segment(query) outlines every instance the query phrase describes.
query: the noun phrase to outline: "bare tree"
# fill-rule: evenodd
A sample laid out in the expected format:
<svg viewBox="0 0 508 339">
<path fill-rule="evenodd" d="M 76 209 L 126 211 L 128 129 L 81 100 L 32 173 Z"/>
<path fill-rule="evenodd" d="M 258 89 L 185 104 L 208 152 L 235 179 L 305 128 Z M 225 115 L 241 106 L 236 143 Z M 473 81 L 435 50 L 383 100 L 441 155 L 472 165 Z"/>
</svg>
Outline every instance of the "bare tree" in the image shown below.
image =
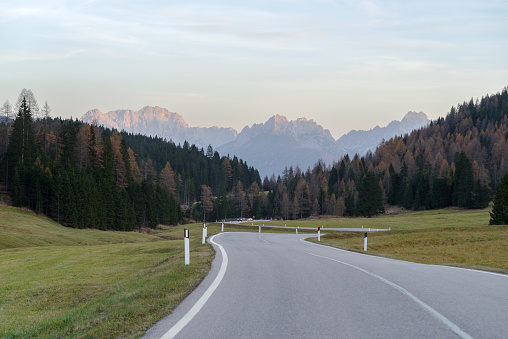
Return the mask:
<svg viewBox="0 0 508 339">
<path fill-rule="evenodd" d="M 19 111 L 19 107 L 20 108 L 24 98 L 29 109 L 34 118 L 39 118 L 40 116 L 40 110 L 34 95 L 32 91 L 29 88 L 28 90 L 24 88 L 21 92 L 16 103 L 16 111 Z"/>
<path fill-rule="evenodd" d="M 212 198 L 213 198 L 211 190 L 209 186 L 203 185 L 201 187 L 201 199 L 203 207 L 203 212 L 204 218 L 203 216 L 203 221 L 206 222 L 206 214 L 207 212 L 211 212 L 213 209 L 213 202 Z"/>
<path fill-rule="evenodd" d="M 51 109 L 46 100 L 44 104 L 44 105 L 41 111 L 42 115 L 42 119 L 43 117 L 46 121 L 49 117 L 50 119 Z"/>
<path fill-rule="evenodd" d="M 240 208 L 240 217 L 243 218 L 244 212 L 247 213 L 248 211 L 248 202 L 246 194 L 243 189 L 243 185 L 241 181 L 239 180 L 235 188 L 235 194 L 236 200 Z"/>
<path fill-rule="evenodd" d="M 1 112 L 2 114 L 5 118 L 5 123 L 7 123 L 13 114 L 13 108 L 9 101 L 10 100 L 6 100 L 1 109 Z"/>
<path fill-rule="evenodd" d="M 51 109 L 46 100 L 45 103 L 42 109 L 42 116 L 44 119 L 44 132 L 45 130 L 44 139 L 44 149 L 46 153 L 47 144 L 47 140 L 46 136 L 47 132 L 47 124 L 48 118 L 50 118 Z"/>
</svg>

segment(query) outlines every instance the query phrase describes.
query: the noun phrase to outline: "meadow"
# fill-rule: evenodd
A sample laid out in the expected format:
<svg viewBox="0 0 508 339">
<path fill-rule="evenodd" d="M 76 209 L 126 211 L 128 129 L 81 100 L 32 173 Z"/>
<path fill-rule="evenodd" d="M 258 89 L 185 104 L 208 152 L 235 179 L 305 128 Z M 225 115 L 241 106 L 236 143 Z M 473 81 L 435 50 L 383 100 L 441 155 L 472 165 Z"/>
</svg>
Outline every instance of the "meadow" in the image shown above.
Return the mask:
<svg viewBox="0 0 508 339">
<path fill-rule="evenodd" d="M 184 266 L 183 227 L 173 227 L 163 226 L 149 233 L 82 230 L 67 228 L 32 212 L 0 205 L 0 320 L 0 338 L 65 337 L 86 338 L 109 337 L 139 337 L 154 323 L 170 313 L 197 285 L 207 274 L 215 253 L 209 244 L 202 245 L 197 236 L 191 237 L 191 265 Z M 201 231 L 201 224 L 186 225 L 194 235 Z"/>
<path fill-rule="evenodd" d="M 62 337 L 85 338 L 105 337 L 112 338 L 138 338 L 159 319 L 167 315 L 195 288 L 208 272 L 215 253 L 210 245 L 201 243 L 202 223 L 174 226 L 160 226 L 155 230 L 142 230 L 138 232 L 83 230 L 67 228 L 31 211 L 0 205 L 0 338 Z M 369 232 L 368 237 L 368 254 L 423 263 L 459 266 L 508 273 L 508 226 L 488 226 L 489 209 L 479 210 L 444 209 L 434 211 L 412 212 L 368 218 L 336 218 L 265 222 L 266 225 L 341 228 L 391 228 L 390 232 Z M 363 252 L 363 232 L 326 232 L 321 238 L 321 244 Z M 189 228 L 191 236 L 191 265 L 184 266 L 183 228 Z M 258 232 L 257 228 L 239 225 L 226 225 L 225 231 Z M 208 236 L 221 232 L 221 223 L 209 223 Z M 264 228 L 263 232 L 295 232 L 290 230 Z M 317 242 L 313 236 L 308 240 Z M 301 233 L 316 233 L 302 230 Z"/>
</svg>

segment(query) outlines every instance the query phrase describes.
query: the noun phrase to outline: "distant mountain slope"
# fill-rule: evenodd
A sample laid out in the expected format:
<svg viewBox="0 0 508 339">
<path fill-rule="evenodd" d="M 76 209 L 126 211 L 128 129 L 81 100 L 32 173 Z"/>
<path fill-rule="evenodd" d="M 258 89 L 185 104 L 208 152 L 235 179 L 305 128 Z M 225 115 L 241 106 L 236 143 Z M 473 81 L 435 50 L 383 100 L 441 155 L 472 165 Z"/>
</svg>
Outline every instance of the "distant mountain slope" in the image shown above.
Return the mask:
<svg viewBox="0 0 508 339">
<path fill-rule="evenodd" d="M 250 127 L 246 126 L 238 135 L 236 139 L 216 149 L 221 154 L 234 154 L 246 160 L 261 172 L 262 176 L 274 173 L 282 173 L 285 167 L 292 165 L 306 168 L 313 165 L 317 160 L 322 159 L 327 162 L 333 162 L 334 140 L 329 131 L 318 125 L 312 120 L 302 118 L 295 121 L 288 121 L 286 117 L 276 114 L 265 123 L 255 124 Z"/>
<path fill-rule="evenodd" d="M 141 134 L 151 136 L 156 136 L 171 140 L 177 144 L 183 144 L 185 140 L 191 144 L 195 144 L 197 147 L 206 149 L 209 144 L 215 147 L 233 140 L 237 134 L 236 130 L 229 128 L 209 127 L 211 128 L 189 127 L 181 115 L 177 113 L 169 112 L 166 108 L 146 106 L 137 111 L 129 110 L 121 110 L 111 111 L 105 114 L 97 109 L 90 110 L 80 119 L 84 122 L 91 123 L 95 118 L 98 124 L 136 134 Z"/>
<path fill-rule="evenodd" d="M 412 131 L 428 125 L 430 121 L 425 113 L 421 112 L 413 112 L 409 111 L 401 121 L 393 121 L 385 127 L 381 127 L 377 126 L 369 131 L 362 130 L 358 131 L 354 130 L 344 135 L 337 140 L 336 144 L 339 149 L 342 149 L 352 157 L 354 154 L 365 155 L 369 150 L 374 153 L 379 144 L 383 139 L 388 140 L 394 136 L 398 136 L 411 133 Z"/>
<path fill-rule="evenodd" d="M 401 121 L 393 121 L 386 127 L 376 127 L 368 131 L 352 131 L 335 141 L 330 132 L 314 121 L 303 118 L 292 121 L 281 115 L 275 115 L 263 123 L 246 126 L 239 134 L 235 129 L 214 127 L 207 128 L 189 127 L 182 116 L 163 108 L 147 106 L 138 111 L 118 110 L 104 114 L 96 109 L 88 112 L 80 119 L 86 122 L 96 119 L 99 124 L 129 132 L 162 137 L 181 145 L 185 141 L 205 149 L 210 144 L 222 155 L 235 155 L 242 158 L 259 171 L 262 177 L 281 173 L 288 166 L 297 166 L 304 170 L 313 165 L 320 159 L 329 164 L 346 154 L 353 156 L 357 153 L 362 156 L 369 151 L 374 152 L 383 139 L 387 140 L 396 135 L 403 135 L 428 124 L 430 121 L 423 112 L 408 112 Z"/>
<path fill-rule="evenodd" d="M 234 154 L 241 157 L 257 168 L 262 177 L 273 173 L 281 174 L 285 167 L 298 166 L 303 170 L 313 166 L 320 159 L 329 165 L 345 154 L 352 156 L 357 153 L 362 156 L 370 150 L 374 152 L 383 139 L 387 140 L 396 135 L 403 135 L 421 127 L 426 126 L 430 121 L 424 113 L 409 112 L 401 121 L 392 121 L 387 127 L 376 127 L 368 131 L 352 131 L 335 141 L 330 132 L 313 121 L 302 118 L 289 122 L 286 117 L 279 115 L 272 116 L 265 124 L 255 124 L 250 127 L 245 127 L 238 135 L 236 139 L 217 148 L 220 154 Z"/>
</svg>

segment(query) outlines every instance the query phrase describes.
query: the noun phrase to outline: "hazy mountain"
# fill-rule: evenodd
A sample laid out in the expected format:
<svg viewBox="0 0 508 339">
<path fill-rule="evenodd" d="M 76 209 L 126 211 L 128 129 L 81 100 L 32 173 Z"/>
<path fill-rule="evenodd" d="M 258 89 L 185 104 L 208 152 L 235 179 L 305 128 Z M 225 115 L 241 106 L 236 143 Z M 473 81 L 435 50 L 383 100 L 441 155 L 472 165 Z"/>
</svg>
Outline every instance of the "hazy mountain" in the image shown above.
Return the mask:
<svg viewBox="0 0 508 339">
<path fill-rule="evenodd" d="M 240 157 L 259 170 L 262 177 L 273 173 L 281 174 L 285 167 L 292 165 L 304 169 L 315 164 L 319 159 L 323 159 L 326 163 L 332 163 L 334 159 L 334 140 L 329 131 L 318 125 L 314 121 L 301 118 L 295 121 L 288 121 L 286 117 L 276 114 L 265 123 L 255 124 L 250 127 L 246 126 L 238 135 L 236 139 L 216 149 L 221 154 L 228 154 Z"/>
<path fill-rule="evenodd" d="M 353 130 L 339 138 L 336 143 L 337 147 L 347 153 L 351 156 L 355 154 L 364 155 L 370 150 L 374 153 L 378 145 L 383 139 L 388 140 L 394 136 L 398 135 L 398 136 L 411 133 L 414 130 L 428 125 L 430 121 L 425 113 L 419 112 L 420 113 L 409 111 L 401 121 L 393 121 L 385 127 L 381 127 L 377 126 L 372 129 L 367 131 L 361 130 L 357 131 Z"/>
<path fill-rule="evenodd" d="M 303 170 L 313 166 L 320 159 L 329 165 L 347 153 L 351 157 L 356 153 L 363 156 L 370 149 L 373 153 L 383 139 L 387 140 L 396 135 L 403 135 L 428 124 L 430 121 L 423 112 L 408 112 L 401 121 L 393 121 L 386 127 L 376 127 L 367 131 L 358 131 L 354 130 L 335 140 L 329 131 L 312 120 L 301 118 L 291 122 L 283 115 L 275 115 L 263 123 L 246 126 L 239 134 L 235 129 L 214 127 L 207 128 L 189 127 L 182 116 L 163 108 L 146 106 L 137 111 L 127 110 L 112 111 L 105 114 L 96 109 L 88 111 L 80 120 L 91 123 L 94 118 L 101 125 L 129 132 L 162 137 L 181 145 L 186 140 L 190 143 L 206 149 L 209 144 L 222 155 L 236 155 L 258 170 L 261 175 L 281 174 L 285 167 L 298 166 Z"/>
<path fill-rule="evenodd" d="M 209 127 L 211 128 L 189 127 L 181 115 L 177 113 L 169 112 L 166 108 L 146 106 L 137 111 L 129 110 L 121 110 L 111 111 L 105 114 L 97 109 L 89 110 L 80 120 L 90 123 L 96 118 L 98 124 L 136 134 L 141 134 L 160 137 L 173 140 L 177 144 L 182 144 L 187 140 L 190 144 L 194 144 L 200 148 L 206 149 L 209 144 L 216 147 L 235 139 L 237 135 L 236 130 L 229 128 Z"/>
<path fill-rule="evenodd" d="M 325 164 L 330 164 L 347 154 L 351 157 L 357 153 L 361 156 L 366 154 L 370 149 L 373 153 L 383 139 L 387 140 L 396 135 L 403 135 L 428 124 L 430 121 L 424 113 L 409 112 L 401 121 L 392 121 L 387 127 L 376 127 L 368 131 L 352 131 L 340 138 L 336 142 L 328 130 L 319 125 L 312 120 L 301 118 L 295 121 L 288 121 L 286 117 L 279 115 L 273 116 L 265 124 L 255 124 L 251 127 L 245 127 L 238 135 L 236 139 L 217 148 L 220 154 L 237 155 L 259 170 L 261 176 L 276 174 L 281 174 L 285 167 L 298 166 L 305 171 L 309 166 L 313 167 L 320 158 Z"/>
</svg>

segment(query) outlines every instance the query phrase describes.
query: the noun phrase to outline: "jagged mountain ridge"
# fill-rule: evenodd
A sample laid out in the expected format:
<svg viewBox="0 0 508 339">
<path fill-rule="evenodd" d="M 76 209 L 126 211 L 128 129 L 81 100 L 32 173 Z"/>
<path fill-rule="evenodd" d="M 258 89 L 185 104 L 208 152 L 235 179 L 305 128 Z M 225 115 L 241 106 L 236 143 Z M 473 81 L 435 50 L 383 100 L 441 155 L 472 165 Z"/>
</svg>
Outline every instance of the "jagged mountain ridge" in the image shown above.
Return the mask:
<svg viewBox="0 0 508 339">
<path fill-rule="evenodd" d="M 104 114 L 99 109 L 94 109 L 87 112 L 81 119 L 84 122 L 91 123 L 95 118 L 98 124 L 136 134 L 136 133 L 152 136 L 157 136 L 168 140 L 172 140 L 175 144 L 182 144 L 186 141 L 199 147 L 205 149 L 209 144 L 216 145 L 221 145 L 235 139 L 237 135 L 237 131 L 231 128 L 211 127 L 189 127 L 181 115 L 174 112 L 170 112 L 166 108 L 146 106 L 137 111 L 127 109 L 112 111 Z"/>
<path fill-rule="evenodd" d="M 414 130 L 428 125 L 430 121 L 425 113 L 409 111 L 400 122 L 395 120 L 391 122 L 385 127 L 376 126 L 376 127 L 367 131 L 363 130 L 353 130 L 339 138 L 336 143 L 337 147 L 346 151 L 350 156 L 355 154 L 364 155 L 369 151 L 374 152 L 379 144 L 383 139 L 388 140 L 394 136 L 408 134 Z"/>
<path fill-rule="evenodd" d="M 430 121 L 423 112 L 408 112 L 401 121 L 393 121 L 385 127 L 376 127 L 368 131 L 352 131 L 335 140 L 329 131 L 312 120 L 302 118 L 290 121 L 283 115 L 274 115 L 265 122 L 244 127 L 240 133 L 231 128 L 209 127 L 211 128 L 189 127 L 181 115 L 160 107 L 145 106 L 138 111 L 126 110 L 118 110 L 104 114 L 97 109 L 88 112 L 80 119 L 85 122 L 92 122 L 95 118 L 98 124 L 129 132 L 162 137 L 179 144 L 186 141 L 206 150 L 209 144 L 222 155 L 235 155 L 243 159 L 258 170 L 262 176 L 282 173 L 285 167 L 298 166 L 302 169 L 312 166 L 320 159 L 325 163 L 330 164 L 346 154 L 352 156 L 356 153 L 363 155 L 369 151 L 374 152 L 383 139 L 387 140 L 396 135 L 402 135 L 427 125 Z"/>
</svg>

